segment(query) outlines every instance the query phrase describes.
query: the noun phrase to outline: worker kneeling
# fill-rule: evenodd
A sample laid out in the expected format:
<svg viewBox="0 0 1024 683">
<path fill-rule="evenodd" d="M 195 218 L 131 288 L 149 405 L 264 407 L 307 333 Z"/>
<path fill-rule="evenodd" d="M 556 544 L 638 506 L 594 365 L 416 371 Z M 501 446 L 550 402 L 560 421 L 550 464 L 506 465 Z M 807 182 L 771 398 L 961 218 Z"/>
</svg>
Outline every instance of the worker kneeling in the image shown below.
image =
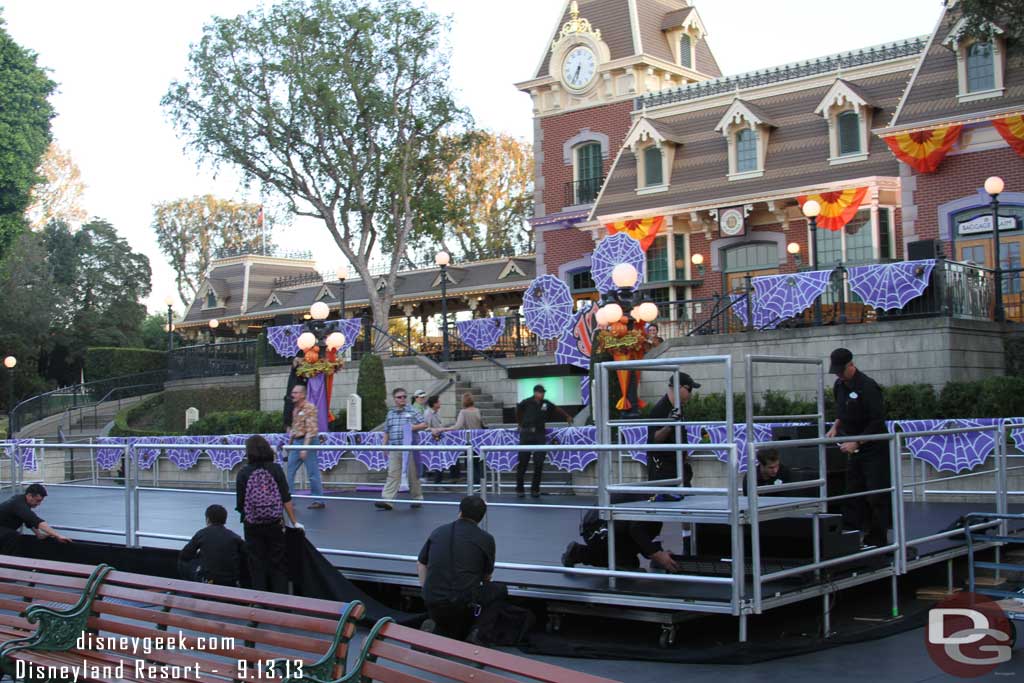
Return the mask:
<svg viewBox="0 0 1024 683">
<path fill-rule="evenodd" d="M 668 572 L 678 572 L 679 567 L 670 553 L 662 548 L 657 539 L 662 532 L 662 523 L 653 521 L 623 521 L 615 521 L 615 567 L 620 570 L 635 571 L 640 569 L 640 555 L 649 560 L 652 567 Z M 563 566 L 571 568 L 578 564 L 600 567 L 608 567 L 608 522 L 601 519 L 596 509 L 586 513 L 580 526 L 580 534 L 585 543 L 570 542 L 561 558 Z M 615 502 L 628 502 L 626 496 Z"/>
</svg>

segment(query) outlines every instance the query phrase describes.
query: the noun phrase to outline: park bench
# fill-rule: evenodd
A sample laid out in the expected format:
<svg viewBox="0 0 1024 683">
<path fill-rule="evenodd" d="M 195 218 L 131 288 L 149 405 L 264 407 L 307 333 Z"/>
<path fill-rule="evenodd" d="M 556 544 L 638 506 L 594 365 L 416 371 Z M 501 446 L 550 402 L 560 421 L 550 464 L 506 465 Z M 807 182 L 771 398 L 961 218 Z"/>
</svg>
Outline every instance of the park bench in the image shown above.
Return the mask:
<svg viewBox="0 0 1024 683">
<path fill-rule="evenodd" d="M 383 683 L 431 683 L 444 680 L 471 683 L 500 683 L 523 680 L 550 683 L 608 683 L 603 679 L 412 629 L 383 618 L 374 625 L 350 667 L 346 665 L 347 650 L 365 610 L 360 602 L 345 603 L 119 572 L 108 567 L 0 556 L 0 667 L 14 675 L 18 666 L 53 667 L 89 666 L 89 670 L 79 672 L 79 680 L 110 681 L 179 680 L 194 683 L 213 681 L 284 681 L 312 683 L 335 681 L 379 681 Z M 108 639 L 119 636 L 180 641 L 178 649 L 126 648 Z M 83 643 L 76 642 L 84 631 L 96 637 Z"/>
</svg>

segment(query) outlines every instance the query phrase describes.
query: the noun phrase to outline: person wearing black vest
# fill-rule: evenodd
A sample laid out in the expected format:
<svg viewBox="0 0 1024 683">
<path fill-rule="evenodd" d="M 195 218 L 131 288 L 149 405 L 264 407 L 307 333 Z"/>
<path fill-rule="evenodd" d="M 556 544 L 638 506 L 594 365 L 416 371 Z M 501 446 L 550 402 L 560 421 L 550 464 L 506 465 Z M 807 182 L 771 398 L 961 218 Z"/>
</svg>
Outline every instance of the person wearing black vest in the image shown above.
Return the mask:
<svg viewBox="0 0 1024 683">
<path fill-rule="evenodd" d="M 881 388 L 874 380 L 858 370 L 848 349 L 838 348 L 831 353 L 829 372 L 838 376 L 834 386 L 837 419 L 828 433 L 829 438 L 845 436 L 853 437 L 886 433 L 885 410 Z M 884 441 L 858 441 L 854 439 L 840 444 L 840 449 L 847 457 L 847 494 L 891 487 L 891 476 L 888 444 Z M 844 526 L 862 531 L 864 544 L 882 546 L 888 544 L 887 533 L 891 526 L 891 495 L 887 492 L 845 500 L 843 508 Z"/>
<path fill-rule="evenodd" d="M 521 401 L 516 408 L 520 439 L 520 445 L 542 445 L 546 443 L 546 425 L 548 420 L 553 418 L 556 413 L 569 424 L 572 425 L 572 417 L 560 407 L 545 398 L 546 388 L 539 384 L 534 387 L 533 395 Z M 516 495 L 521 498 L 525 496 L 525 474 L 532 457 L 534 466 L 531 489 L 531 495 L 535 498 L 540 497 L 543 468 L 547 452 L 538 450 L 519 452 L 516 476 Z"/>
<path fill-rule="evenodd" d="M 691 376 L 685 373 L 679 373 L 679 386 L 675 403 L 671 395 L 675 384 L 675 375 L 669 379 L 668 390 L 649 413 L 649 418 L 682 421 L 685 406 L 691 398 L 695 389 L 700 388 L 700 384 L 695 382 Z M 671 451 L 648 451 L 647 472 L 649 482 L 678 478 L 676 453 Z M 674 443 L 676 438 L 676 427 L 672 426 L 657 427 L 653 426 L 648 429 L 648 444 L 665 444 Z M 693 471 L 684 452 L 684 486 L 690 487 L 693 477 Z M 685 427 L 680 427 L 680 443 L 687 444 L 687 433 Z"/>
<path fill-rule="evenodd" d="M 475 621 L 488 607 L 504 600 L 508 594 L 504 585 L 491 582 L 495 562 L 496 546 L 493 536 L 478 526 L 486 513 L 486 504 L 480 496 L 466 496 L 460 502 L 458 519 L 451 523 L 440 526 L 433 531 L 419 553 L 417 564 L 417 572 L 429 618 L 421 628 L 450 638 L 475 640 L 472 631 Z"/>
</svg>

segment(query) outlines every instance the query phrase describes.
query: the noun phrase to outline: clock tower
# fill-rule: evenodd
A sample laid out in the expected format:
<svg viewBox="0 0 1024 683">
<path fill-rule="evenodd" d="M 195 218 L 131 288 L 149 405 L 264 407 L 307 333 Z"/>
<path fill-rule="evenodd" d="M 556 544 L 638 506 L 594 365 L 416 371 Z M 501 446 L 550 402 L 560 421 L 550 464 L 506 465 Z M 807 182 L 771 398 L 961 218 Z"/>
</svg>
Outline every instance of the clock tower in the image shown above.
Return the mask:
<svg viewBox="0 0 1024 683">
<path fill-rule="evenodd" d="M 590 257 L 598 230 L 580 228 L 602 187 L 603 181 L 631 126 L 635 98 L 722 75 L 707 42 L 707 33 L 696 9 L 686 0 L 574 0 L 567 2 L 533 78 L 516 85 L 533 99 L 535 171 L 535 214 L 531 222 L 535 233 L 538 274 L 553 273 L 582 294 L 588 289 Z"/>
</svg>

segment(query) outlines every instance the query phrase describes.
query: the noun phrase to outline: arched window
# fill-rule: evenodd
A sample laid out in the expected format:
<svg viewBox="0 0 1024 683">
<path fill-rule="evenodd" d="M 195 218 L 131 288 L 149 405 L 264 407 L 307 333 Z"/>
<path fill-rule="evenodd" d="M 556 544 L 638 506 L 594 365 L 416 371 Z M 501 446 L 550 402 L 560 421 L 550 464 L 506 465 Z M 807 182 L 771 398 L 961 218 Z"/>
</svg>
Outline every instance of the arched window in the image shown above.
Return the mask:
<svg viewBox="0 0 1024 683">
<path fill-rule="evenodd" d="M 736 172 L 741 173 L 754 171 L 758 170 L 757 133 L 753 130 L 745 127 L 736 133 Z"/>
<path fill-rule="evenodd" d="M 595 200 L 601 188 L 603 170 L 602 147 L 599 142 L 580 144 L 576 149 L 576 169 L 575 190 L 573 203 L 577 205 L 590 204 Z"/>
<path fill-rule="evenodd" d="M 860 115 L 855 111 L 846 111 L 837 116 L 836 121 L 838 136 L 838 140 L 839 156 L 845 155 L 859 154 L 863 151 L 861 146 L 860 119 Z"/>
<path fill-rule="evenodd" d="M 970 45 L 967 51 L 966 77 L 968 93 L 982 92 L 995 89 L 995 67 L 994 54 L 991 43 L 978 41 Z"/>
<path fill-rule="evenodd" d="M 755 242 L 729 248 L 722 253 L 723 267 L 724 272 L 750 272 L 777 268 L 779 264 L 778 253 L 778 248 L 775 243 Z"/>
<path fill-rule="evenodd" d="M 215 292 L 211 289 L 209 289 L 206 296 L 206 308 L 217 308 L 217 297 Z"/>
<path fill-rule="evenodd" d="M 688 34 L 684 33 L 680 40 L 680 65 L 686 68 L 693 68 L 692 49 L 692 39 Z"/>
<path fill-rule="evenodd" d="M 664 184 L 663 165 L 663 157 L 661 149 L 655 145 L 644 150 L 643 158 L 644 160 L 644 187 L 652 187 Z"/>
</svg>

